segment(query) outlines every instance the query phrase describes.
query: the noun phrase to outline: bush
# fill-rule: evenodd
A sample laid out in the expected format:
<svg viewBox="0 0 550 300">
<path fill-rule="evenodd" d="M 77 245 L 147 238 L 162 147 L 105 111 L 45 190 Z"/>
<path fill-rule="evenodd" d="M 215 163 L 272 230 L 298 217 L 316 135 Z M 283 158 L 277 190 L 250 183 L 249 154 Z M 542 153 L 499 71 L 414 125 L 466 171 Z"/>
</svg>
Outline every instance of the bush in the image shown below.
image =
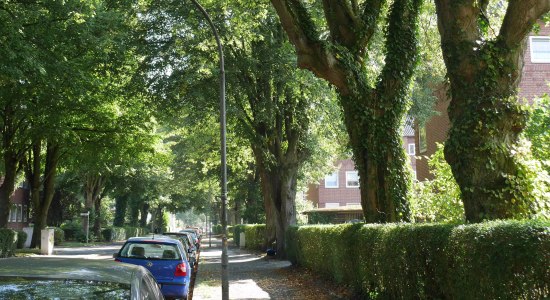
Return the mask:
<svg viewBox="0 0 550 300">
<path fill-rule="evenodd" d="M 410 224 L 313 226 L 291 227 L 287 232 L 287 251 L 289 259 L 294 263 L 308 267 L 317 273 L 334 278 L 336 282 L 350 285 L 369 299 L 542 299 L 550 293 L 550 270 L 547 265 L 550 254 L 550 221 L 496 221 L 472 225 L 430 224 L 414 225 Z"/>
<path fill-rule="evenodd" d="M 58 227 L 53 227 L 54 231 L 54 245 L 57 246 L 62 244 L 65 240 L 65 234 L 64 230 Z"/>
<path fill-rule="evenodd" d="M 240 224 L 238 225 L 233 226 L 233 239 L 236 246 L 240 246 L 240 233 L 243 232 L 244 232 L 245 225 Z"/>
<path fill-rule="evenodd" d="M 0 258 L 4 258 L 14 256 L 14 253 L 17 245 L 18 235 L 16 231 L 9 229 L 4 228 L 0 228 Z"/>
<path fill-rule="evenodd" d="M 221 224 L 217 224 L 212 227 L 212 233 L 215 234 L 221 234 L 222 232 L 222 226 Z"/>
<path fill-rule="evenodd" d="M 27 238 L 27 233 L 23 231 L 17 231 L 17 249 L 23 249 Z"/>
<path fill-rule="evenodd" d="M 114 241 L 122 241 L 126 239 L 126 232 L 125 228 L 121 227 L 109 227 L 102 230 L 102 235 L 104 240 L 109 242 Z"/>
<path fill-rule="evenodd" d="M 80 221 L 78 220 L 74 220 L 72 221 L 68 221 L 62 224 L 60 227 L 64 232 L 64 236 L 65 240 L 74 241 L 82 240 L 82 237 L 84 237 L 84 242 L 85 240 L 86 235 L 83 231 L 82 225 Z"/>
<path fill-rule="evenodd" d="M 249 249 L 260 250 L 265 250 L 265 232 L 266 228 L 265 224 L 242 224 L 233 226 L 233 238 L 237 246 L 240 246 L 240 233 L 243 232 L 245 233 L 245 248 Z"/>
<path fill-rule="evenodd" d="M 147 233 L 147 230 L 143 229 L 145 228 L 137 227 L 124 227 L 125 231 L 125 239 L 130 239 L 128 238 L 134 237 L 141 236 Z"/>
<path fill-rule="evenodd" d="M 253 224 L 251 225 L 245 225 L 244 229 L 246 242 L 245 248 L 250 249 L 266 251 L 265 246 L 266 224 Z"/>
</svg>

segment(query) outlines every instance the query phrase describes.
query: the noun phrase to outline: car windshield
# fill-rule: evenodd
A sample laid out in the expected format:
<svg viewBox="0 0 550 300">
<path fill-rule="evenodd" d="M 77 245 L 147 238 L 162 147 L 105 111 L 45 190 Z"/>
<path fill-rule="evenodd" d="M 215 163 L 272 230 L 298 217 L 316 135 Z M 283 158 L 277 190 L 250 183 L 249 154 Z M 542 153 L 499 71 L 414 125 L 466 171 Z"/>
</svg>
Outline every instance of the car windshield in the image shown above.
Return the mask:
<svg viewBox="0 0 550 300">
<path fill-rule="evenodd" d="M 125 245 L 120 254 L 121 257 L 138 258 L 154 259 L 165 260 L 181 260 L 180 252 L 176 245 L 172 244 L 136 242 L 132 242 Z"/>
<path fill-rule="evenodd" d="M 131 289 L 130 285 L 118 283 L 83 280 L 67 280 L 45 279 L 15 277 L 0 277 L 0 299 L 9 299 L 14 300 L 25 299 L 107 299 L 111 300 L 126 299 L 130 299 L 131 293 Z"/>
</svg>

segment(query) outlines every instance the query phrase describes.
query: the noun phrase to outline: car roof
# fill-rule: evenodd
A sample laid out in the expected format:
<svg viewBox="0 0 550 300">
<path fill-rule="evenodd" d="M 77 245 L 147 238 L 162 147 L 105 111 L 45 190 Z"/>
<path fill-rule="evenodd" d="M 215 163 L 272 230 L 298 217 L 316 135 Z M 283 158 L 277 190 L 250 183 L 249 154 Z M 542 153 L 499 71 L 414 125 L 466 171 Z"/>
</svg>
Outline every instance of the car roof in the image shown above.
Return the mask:
<svg viewBox="0 0 550 300">
<path fill-rule="evenodd" d="M 138 273 L 143 272 L 142 267 L 140 266 L 107 260 L 100 260 L 77 258 L 43 257 L 22 257 L 18 258 L 6 258 L 1 260 L 0 277 L 23 277 L 53 279 L 63 279 L 86 280 L 109 282 L 113 282 L 131 285 L 133 277 Z"/>
<path fill-rule="evenodd" d="M 155 242 L 161 243 L 178 244 L 179 241 L 171 237 L 159 235 L 154 235 L 156 236 L 138 237 L 133 237 L 128 239 L 127 242 L 140 242 L 157 243 Z"/>
</svg>

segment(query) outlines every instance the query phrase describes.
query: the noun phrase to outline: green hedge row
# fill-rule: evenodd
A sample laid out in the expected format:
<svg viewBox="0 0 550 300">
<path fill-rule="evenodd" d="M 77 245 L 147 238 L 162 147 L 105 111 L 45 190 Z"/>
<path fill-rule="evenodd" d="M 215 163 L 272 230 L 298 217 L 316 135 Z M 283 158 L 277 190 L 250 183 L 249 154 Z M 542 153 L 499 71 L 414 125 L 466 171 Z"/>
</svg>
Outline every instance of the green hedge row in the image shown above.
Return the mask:
<svg viewBox="0 0 550 300">
<path fill-rule="evenodd" d="M 124 227 L 125 233 L 125 238 L 123 239 L 129 239 L 127 238 L 142 236 L 148 233 L 149 232 L 147 228 L 137 227 Z"/>
<path fill-rule="evenodd" d="M 17 245 L 18 237 L 18 233 L 15 231 L 10 229 L 0 228 L 0 258 L 2 258 L 14 256 L 14 253 Z"/>
<path fill-rule="evenodd" d="M 265 250 L 265 232 L 266 228 L 265 224 L 242 224 L 233 226 L 233 238 L 237 246 L 240 246 L 240 233 L 243 232 L 245 233 L 245 248 L 249 249 L 260 250 Z"/>
<path fill-rule="evenodd" d="M 104 241 L 110 242 L 115 241 L 122 241 L 126 239 L 126 229 L 122 227 L 109 227 L 102 230 L 102 234 Z"/>
<path fill-rule="evenodd" d="M 287 251 L 291 261 L 334 279 L 339 283 L 351 285 L 367 299 L 544 299 L 550 295 L 550 222 L 522 221 L 497 221 L 471 225 L 427 224 L 418 225 L 404 224 L 370 225 L 355 224 L 330 226 L 326 225 L 293 227 L 287 231 Z"/>
<path fill-rule="evenodd" d="M 23 231 L 17 231 L 17 241 L 16 248 L 19 249 L 23 249 L 27 238 L 27 233 Z"/>
</svg>

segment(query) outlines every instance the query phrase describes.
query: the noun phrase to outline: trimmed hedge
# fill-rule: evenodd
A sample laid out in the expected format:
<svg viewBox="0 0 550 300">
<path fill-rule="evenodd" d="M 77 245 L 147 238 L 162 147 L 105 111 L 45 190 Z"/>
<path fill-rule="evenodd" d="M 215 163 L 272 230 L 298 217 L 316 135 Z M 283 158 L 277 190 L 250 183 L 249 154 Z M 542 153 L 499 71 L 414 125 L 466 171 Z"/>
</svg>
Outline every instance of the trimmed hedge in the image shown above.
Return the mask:
<svg viewBox="0 0 550 300">
<path fill-rule="evenodd" d="M 64 232 L 64 236 L 65 240 L 73 241 L 77 240 L 81 240 L 83 235 L 85 241 L 85 234 L 83 231 L 81 222 L 78 220 L 71 220 L 73 221 L 68 221 L 62 224 L 60 227 Z"/>
<path fill-rule="evenodd" d="M 220 224 L 216 224 L 218 225 L 213 225 L 212 228 L 212 233 L 215 234 L 221 234 L 222 232 L 222 225 Z"/>
<path fill-rule="evenodd" d="M 125 239 L 128 239 L 132 237 L 136 237 L 141 236 L 148 233 L 148 232 L 145 228 L 137 227 L 124 227 L 125 231 Z"/>
<path fill-rule="evenodd" d="M 102 230 L 102 235 L 104 240 L 109 242 L 116 241 L 122 241 L 126 239 L 126 229 L 122 227 L 109 227 Z"/>
<path fill-rule="evenodd" d="M 242 224 L 233 226 L 233 238 L 237 246 L 240 246 L 240 233 L 243 232 L 245 233 L 245 248 L 249 249 L 260 250 L 265 251 L 265 236 L 266 224 Z"/>
<path fill-rule="evenodd" d="M 23 231 L 17 231 L 17 243 L 16 248 L 19 249 L 23 249 L 27 238 L 27 233 Z"/>
<path fill-rule="evenodd" d="M 287 252 L 291 261 L 309 268 L 320 274 L 333 278 L 339 283 L 349 284 L 369 299 L 541 299 L 550 296 L 550 222 L 534 221 L 495 221 L 471 225 L 427 224 L 348 225 L 291 227 L 287 232 Z"/>
<path fill-rule="evenodd" d="M 17 244 L 18 237 L 18 233 L 16 231 L 9 229 L 4 228 L 0 228 L 0 258 L 4 258 L 14 256 L 15 251 Z"/>
<path fill-rule="evenodd" d="M 58 227 L 53 227 L 54 231 L 54 245 L 57 246 L 62 244 L 65 240 L 65 234 L 64 230 Z"/>
</svg>

